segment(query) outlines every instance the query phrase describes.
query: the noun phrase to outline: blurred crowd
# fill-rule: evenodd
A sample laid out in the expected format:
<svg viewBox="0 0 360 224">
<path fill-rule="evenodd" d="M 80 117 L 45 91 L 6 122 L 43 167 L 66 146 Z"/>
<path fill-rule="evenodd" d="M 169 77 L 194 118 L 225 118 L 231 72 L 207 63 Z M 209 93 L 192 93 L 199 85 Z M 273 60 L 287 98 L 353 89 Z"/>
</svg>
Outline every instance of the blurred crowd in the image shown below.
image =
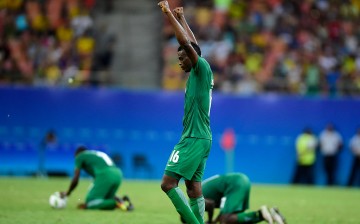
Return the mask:
<svg viewBox="0 0 360 224">
<path fill-rule="evenodd" d="M 184 6 L 185 15 L 200 45 L 203 55 L 210 63 L 214 73 L 216 90 L 228 93 L 243 94 L 255 94 L 261 92 L 277 92 L 294 94 L 335 96 L 344 95 L 351 96 L 360 94 L 360 50 L 359 46 L 360 36 L 360 0 L 254 0 L 237 0 L 187 1 L 183 3 L 178 0 L 170 1 L 171 7 Z M 166 41 L 163 53 L 165 68 L 162 82 L 165 89 L 182 89 L 186 81 L 177 63 L 177 42 L 169 25 L 165 19 L 165 26 L 163 30 Z"/>
<path fill-rule="evenodd" d="M 84 85 L 92 82 L 92 71 L 97 70 L 106 70 L 110 64 L 111 58 L 111 52 L 107 51 L 96 54 L 96 32 L 94 32 L 94 21 L 92 13 L 95 5 L 95 0 L 0 0 L 0 84 L 25 84 L 38 86 L 69 85 Z"/>
<path fill-rule="evenodd" d="M 263 92 L 277 92 L 290 94 L 335 96 L 344 95 L 349 96 L 360 95 L 360 0 L 306 0 L 302 1 L 292 0 L 198 0 L 190 1 L 170 0 L 171 7 L 184 6 L 185 15 L 200 45 L 203 55 L 210 63 L 215 77 L 215 90 L 226 93 L 243 94 L 255 94 Z M 106 2 L 107 10 L 111 10 L 111 0 L 102 1 L 90 0 L 0 0 L 0 84 L 27 84 L 37 86 L 111 84 L 109 73 L 113 55 L 113 46 L 115 38 L 105 38 L 101 27 L 95 25 L 95 11 L 99 2 Z M 162 88 L 168 90 L 179 90 L 184 88 L 186 80 L 179 66 L 176 53 L 178 45 L 168 21 L 164 20 L 163 32 L 165 39 L 163 51 L 164 67 L 162 79 Z"/>
</svg>

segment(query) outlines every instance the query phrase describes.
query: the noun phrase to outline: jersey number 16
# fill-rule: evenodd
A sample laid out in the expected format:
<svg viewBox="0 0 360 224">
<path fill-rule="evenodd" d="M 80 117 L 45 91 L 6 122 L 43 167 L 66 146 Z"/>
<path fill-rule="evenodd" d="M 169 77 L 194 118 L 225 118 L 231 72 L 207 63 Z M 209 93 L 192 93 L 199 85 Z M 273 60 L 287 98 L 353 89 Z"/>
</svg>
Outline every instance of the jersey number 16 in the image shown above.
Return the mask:
<svg viewBox="0 0 360 224">
<path fill-rule="evenodd" d="M 179 151 L 175 150 L 174 149 L 170 157 L 169 161 L 172 162 L 177 163 L 179 159 Z"/>
</svg>

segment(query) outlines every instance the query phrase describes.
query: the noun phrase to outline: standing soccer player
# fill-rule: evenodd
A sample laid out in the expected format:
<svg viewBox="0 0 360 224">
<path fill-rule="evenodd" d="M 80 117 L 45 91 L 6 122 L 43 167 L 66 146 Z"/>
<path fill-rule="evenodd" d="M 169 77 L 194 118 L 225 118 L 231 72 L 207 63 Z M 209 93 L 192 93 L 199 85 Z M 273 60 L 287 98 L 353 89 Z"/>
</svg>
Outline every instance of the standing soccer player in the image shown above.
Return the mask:
<svg viewBox="0 0 360 224">
<path fill-rule="evenodd" d="M 201 52 L 196 40 L 184 17 L 183 8 L 179 7 L 174 10 L 174 16 L 167 1 L 161 1 L 158 4 L 169 20 L 173 28 L 179 44 L 178 53 L 179 65 L 185 72 L 190 73 L 186 84 L 185 95 L 185 103 L 183 121 L 183 132 L 180 140 L 173 150 L 167 163 L 162 181 L 161 187 L 170 199 L 181 216 L 187 223 L 194 224 L 204 223 L 205 201 L 202 192 L 201 183 L 206 163 L 210 150 L 212 142 L 212 136 L 210 128 L 210 119 L 211 97 L 213 85 L 213 74 L 207 61 L 201 57 Z M 179 180 L 184 178 L 190 203 L 188 203 L 184 194 L 178 186 Z"/>
</svg>

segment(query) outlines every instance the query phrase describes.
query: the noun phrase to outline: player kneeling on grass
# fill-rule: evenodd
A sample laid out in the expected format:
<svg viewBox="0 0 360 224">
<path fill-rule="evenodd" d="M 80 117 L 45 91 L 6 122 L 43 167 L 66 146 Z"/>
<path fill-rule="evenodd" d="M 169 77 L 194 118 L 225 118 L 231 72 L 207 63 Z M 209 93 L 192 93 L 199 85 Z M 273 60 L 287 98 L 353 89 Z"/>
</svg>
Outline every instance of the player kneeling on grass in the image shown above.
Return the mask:
<svg viewBox="0 0 360 224">
<path fill-rule="evenodd" d="M 88 150 L 82 146 L 77 148 L 75 155 L 75 172 L 68 190 L 69 191 L 61 193 L 62 197 L 68 197 L 78 184 L 80 176 L 80 172 L 82 169 L 87 173 L 94 178 L 93 184 L 86 197 L 86 202 L 78 205 L 78 208 L 83 209 L 96 209 L 109 210 L 117 208 L 127 211 L 133 210 L 133 206 L 128 196 L 125 196 L 121 198 L 116 196 L 116 193 L 120 186 L 122 181 L 122 171 L 117 167 L 115 165 L 108 155 L 103 152 L 92 150 Z"/>
<path fill-rule="evenodd" d="M 205 209 L 208 213 L 208 223 L 235 224 L 244 223 L 250 224 L 251 223 L 257 223 L 263 221 L 271 224 L 275 223 L 282 224 L 286 224 L 284 217 L 282 216 L 277 208 L 269 208 L 264 205 L 257 211 L 253 211 L 245 212 L 249 206 L 251 183 L 249 179 L 245 174 L 239 173 L 232 173 L 224 175 L 215 175 L 203 181 L 202 185 L 202 189 L 205 200 Z M 215 208 L 220 208 L 220 212 L 217 218 L 213 222 L 213 216 Z"/>
</svg>

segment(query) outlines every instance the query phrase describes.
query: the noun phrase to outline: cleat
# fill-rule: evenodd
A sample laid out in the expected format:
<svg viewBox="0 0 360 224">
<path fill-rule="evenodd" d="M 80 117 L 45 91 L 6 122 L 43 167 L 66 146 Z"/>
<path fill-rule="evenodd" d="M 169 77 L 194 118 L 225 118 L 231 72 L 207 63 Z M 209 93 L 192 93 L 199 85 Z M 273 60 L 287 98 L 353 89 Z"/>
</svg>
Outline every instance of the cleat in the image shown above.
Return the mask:
<svg viewBox="0 0 360 224">
<path fill-rule="evenodd" d="M 124 202 L 117 202 L 116 205 L 117 203 L 117 207 L 123 211 L 127 211 L 127 207 Z"/>
<path fill-rule="evenodd" d="M 127 211 L 127 207 L 123 199 L 119 198 L 120 197 L 115 197 L 116 205 L 116 207 L 123 211 Z"/>
<path fill-rule="evenodd" d="M 286 221 L 284 217 L 280 212 L 278 208 L 274 207 L 275 208 L 270 208 L 270 212 L 272 217 L 275 222 L 275 223 L 280 224 L 286 224 Z"/>
<path fill-rule="evenodd" d="M 265 205 L 264 205 L 260 207 L 260 212 L 263 218 L 267 223 L 272 224 L 273 224 L 273 220 L 272 215 L 271 215 L 269 210 L 267 206 Z"/>
<path fill-rule="evenodd" d="M 127 205 L 126 208 L 127 206 L 127 211 L 131 211 L 134 210 L 134 207 L 129 197 L 125 195 L 122 199 Z"/>
</svg>

